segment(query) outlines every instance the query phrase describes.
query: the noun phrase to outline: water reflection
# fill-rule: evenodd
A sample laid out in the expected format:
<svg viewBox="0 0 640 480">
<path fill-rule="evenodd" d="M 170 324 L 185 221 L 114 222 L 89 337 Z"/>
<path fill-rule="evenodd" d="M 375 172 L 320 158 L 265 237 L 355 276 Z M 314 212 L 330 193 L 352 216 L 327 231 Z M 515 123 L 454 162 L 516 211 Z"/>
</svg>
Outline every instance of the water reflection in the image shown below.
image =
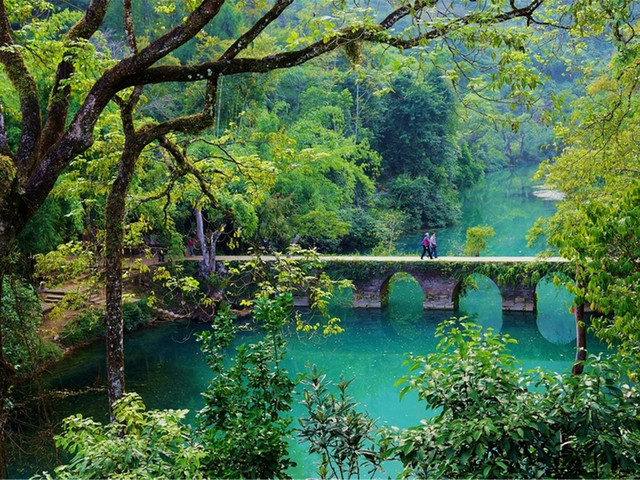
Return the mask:
<svg viewBox="0 0 640 480">
<path fill-rule="evenodd" d="M 466 293 L 460 298 L 459 307 L 459 314 L 469 316 L 469 318 L 485 328 L 491 328 L 496 332 L 500 332 L 503 326 L 502 309 L 502 299 L 500 291 L 496 284 L 492 280 L 485 276 L 478 274 L 472 274 L 465 280 L 467 284 Z"/>
<path fill-rule="evenodd" d="M 538 284 L 536 290 L 538 301 L 537 327 L 546 340 L 554 344 L 562 345 L 575 341 L 576 335 L 575 318 L 571 310 L 573 297 L 567 289 L 563 286 L 556 286 L 551 279 L 545 277 Z"/>
<path fill-rule="evenodd" d="M 387 323 L 392 330 L 400 337 L 407 339 L 415 338 L 416 334 L 416 329 L 420 328 L 419 324 L 424 324 L 423 311 L 423 293 L 422 289 L 416 280 L 412 276 L 402 273 L 397 273 L 391 279 L 389 298 L 389 302 L 386 312 Z"/>
</svg>

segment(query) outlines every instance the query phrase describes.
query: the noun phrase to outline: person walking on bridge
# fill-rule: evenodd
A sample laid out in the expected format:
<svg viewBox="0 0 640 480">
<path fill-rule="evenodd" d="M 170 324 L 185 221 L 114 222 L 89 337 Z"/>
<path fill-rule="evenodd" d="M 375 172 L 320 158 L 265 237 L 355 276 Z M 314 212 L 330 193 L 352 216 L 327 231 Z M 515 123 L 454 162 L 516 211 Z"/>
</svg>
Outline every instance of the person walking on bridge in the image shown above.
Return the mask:
<svg viewBox="0 0 640 480">
<path fill-rule="evenodd" d="M 430 237 L 428 232 L 425 234 L 422 242 L 423 250 L 421 257 L 422 260 L 424 257 L 424 255 L 428 253 L 429 257 L 429 258 L 433 258 L 431 251 L 430 241 Z"/>
<path fill-rule="evenodd" d="M 430 246 L 432 257 L 432 258 L 436 258 L 438 257 L 437 252 L 437 247 L 436 234 L 434 231 L 431 235 L 430 240 Z"/>
</svg>

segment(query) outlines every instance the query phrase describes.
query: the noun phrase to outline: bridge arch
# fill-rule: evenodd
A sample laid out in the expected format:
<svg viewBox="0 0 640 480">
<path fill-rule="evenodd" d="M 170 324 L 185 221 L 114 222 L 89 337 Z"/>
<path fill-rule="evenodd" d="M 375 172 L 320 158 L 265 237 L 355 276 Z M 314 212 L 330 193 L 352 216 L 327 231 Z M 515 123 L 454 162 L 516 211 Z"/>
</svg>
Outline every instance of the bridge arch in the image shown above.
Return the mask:
<svg viewBox="0 0 640 480">
<path fill-rule="evenodd" d="M 414 282 L 419 286 L 422 293 L 422 302 L 424 308 L 424 299 L 427 294 L 425 285 L 419 281 L 421 279 L 407 272 L 393 272 L 384 279 L 381 285 L 379 295 L 381 308 L 384 308 L 388 306 L 392 283 L 401 281 L 407 279 Z"/>
<path fill-rule="evenodd" d="M 461 286 L 457 301 L 458 305 L 457 311 L 459 315 L 464 315 L 476 323 L 486 328 L 491 328 L 495 331 L 501 331 L 503 324 L 503 313 L 502 308 L 503 298 L 499 287 L 493 279 L 486 275 L 479 273 L 472 273 L 460 281 Z"/>
<path fill-rule="evenodd" d="M 475 296 L 475 291 L 482 291 L 483 299 L 486 299 L 486 295 L 490 295 L 493 294 L 501 297 L 502 293 L 496 279 L 482 273 L 471 273 L 460 280 L 453 293 L 453 300 L 457 310 L 461 308 L 461 302 L 468 296 Z"/>
</svg>

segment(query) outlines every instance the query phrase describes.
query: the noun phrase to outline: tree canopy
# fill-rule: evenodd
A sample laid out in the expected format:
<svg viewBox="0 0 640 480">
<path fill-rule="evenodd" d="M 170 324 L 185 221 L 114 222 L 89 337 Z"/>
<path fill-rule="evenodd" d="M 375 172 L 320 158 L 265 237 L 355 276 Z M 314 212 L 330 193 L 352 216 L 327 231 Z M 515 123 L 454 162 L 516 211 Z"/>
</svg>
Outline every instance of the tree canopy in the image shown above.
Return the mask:
<svg viewBox="0 0 640 480">
<path fill-rule="evenodd" d="M 562 255 L 576 263 L 579 286 L 575 291 L 580 299 L 585 299 L 593 308 L 604 315 L 597 323 L 597 332 L 605 339 L 627 347 L 630 352 L 637 350 L 637 294 L 640 252 L 638 241 L 638 175 L 640 168 L 634 140 L 638 126 L 638 103 L 636 71 L 637 46 L 630 30 L 620 30 L 618 34 L 618 52 L 613 58 L 608 69 L 590 83 L 585 97 L 577 99 L 575 113 L 568 118 L 568 122 L 556 128 L 558 142 L 562 145 L 561 154 L 541 166 L 539 174 L 544 176 L 549 185 L 566 195 L 557 212 L 546 224 L 551 243 L 559 248 Z"/>
</svg>

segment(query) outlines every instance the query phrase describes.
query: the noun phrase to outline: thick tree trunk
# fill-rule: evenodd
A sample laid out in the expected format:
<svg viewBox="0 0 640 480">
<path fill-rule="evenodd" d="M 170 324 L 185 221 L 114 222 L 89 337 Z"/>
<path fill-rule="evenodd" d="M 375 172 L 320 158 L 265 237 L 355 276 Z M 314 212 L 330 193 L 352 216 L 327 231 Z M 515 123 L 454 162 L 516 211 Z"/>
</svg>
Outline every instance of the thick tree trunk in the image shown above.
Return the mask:
<svg viewBox="0 0 640 480">
<path fill-rule="evenodd" d="M 211 283 L 207 281 L 212 275 L 221 273 L 216 266 L 216 254 L 217 242 L 222 234 L 225 225 L 219 227 L 208 235 L 204 231 L 204 222 L 202 212 L 197 208 L 193 211 L 196 219 L 196 234 L 200 242 L 203 258 L 200 264 L 199 273 L 202 278 L 206 281 L 207 289 L 207 295 L 212 298 L 217 299 L 222 299 L 222 291 L 213 291 L 211 287 Z"/>
<path fill-rule="evenodd" d="M 208 243 L 204 231 L 204 224 L 201 210 L 197 208 L 193 210 L 196 222 L 196 235 L 198 238 L 201 248 L 203 259 L 200 264 L 200 273 L 204 275 L 208 272 L 211 273 L 211 259 L 209 254 Z"/>
<path fill-rule="evenodd" d="M 123 341 L 124 333 L 122 313 L 122 296 L 124 224 L 126 208 L 125 204 L 126 198 L 140 150 L 126 145 L 120 160 L 118 173 L 107 198 L 105 219 L 106 295 L 106 325 L 107 329 L 106 344 L 106 355 L 107 389 L 110 413 L 115 401 L 123 396 L 125 388 L 124 359 L 124 352 Z"/>
<path fill-rule="evenodd" d="M 9 394 L 9 390 L 13 382 L 15 375 L 15 367 L 5 359 L 3 347 L 4 341 L 1 325 L 2 315 L 3 283 L 4 277 L 7 273 L 8 257 L 8 253 L 12 244 L 12 238 L 8 238 L 8 232 L 4 229 L 2 220 L 0 220 L 0 478 L 8 478 L 8 458 L 6 449 L 7 441 L 7 430 L 8 410 L 6 407 Z"/>
<path fill-rule="evenodd" d="M 204 222 L 202 213 L 197 207 L 194 211 L 196 222 L 196 234 L 200 243 L 203 257 L 203 259 L 200 265 L 200 273 L 203 278 L 208 278 L 211 274 L 216 273 L 216 254 L 217 242 L 223 231 L 224 225 L 218 228 L 207 236 L 204 231 Z"/>
</svg>

